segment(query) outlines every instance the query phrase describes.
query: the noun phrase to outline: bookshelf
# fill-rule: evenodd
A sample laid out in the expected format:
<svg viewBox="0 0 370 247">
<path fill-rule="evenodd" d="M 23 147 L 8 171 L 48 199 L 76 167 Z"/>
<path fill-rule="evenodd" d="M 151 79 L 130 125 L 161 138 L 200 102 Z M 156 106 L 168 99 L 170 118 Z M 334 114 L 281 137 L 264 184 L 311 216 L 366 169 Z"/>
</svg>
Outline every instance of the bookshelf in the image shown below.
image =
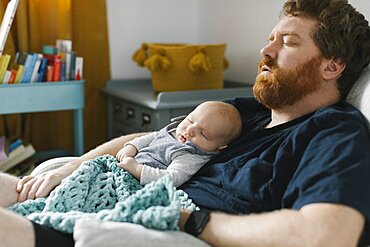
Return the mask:
<svg viewBox="0 0 370 247">
<path fill-rule="evenodd" d="M 74 117 L 73 121 L 74 127 L 74 152 L 76 155 L 80 155 L 84 153 L 83 130 L 83 119 L 84 97 L 84 80 L 78 81 L 51 82 L 33 83 L 11 84 L 0 84 L 0 97 L 1 101 L 0 106 L 0 114 L 8 114 L 25 113 L 70 110 L 74 111 Z"/>
</svg>

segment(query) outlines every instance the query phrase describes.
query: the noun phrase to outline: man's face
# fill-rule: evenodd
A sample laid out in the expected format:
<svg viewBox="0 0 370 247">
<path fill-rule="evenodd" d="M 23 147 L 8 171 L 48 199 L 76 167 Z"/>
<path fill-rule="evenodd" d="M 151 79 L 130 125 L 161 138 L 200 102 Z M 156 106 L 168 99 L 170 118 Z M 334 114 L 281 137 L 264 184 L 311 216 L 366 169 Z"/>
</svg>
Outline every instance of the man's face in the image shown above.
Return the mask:
<svg viewBox="0 0 370 247">
<path fill-rule="evenodd" d="M 320 87 L 322 80 L 320 72 L 320 68 L 322 60 L 319 50 L 315 45 L 310 34 L 316 24 L 314 20 L 298 17 L 284 17 L 273 30 L 269 38 L 269 44 L 261 50 L 261 54 L 264 58 L 259 64 L 258 69 L 258 73 L 254 87 L 254 92 L 257 99 L 270 109 L 278 109 L 293 104 L 309 94 L 316 91 Z"/>
</svg>

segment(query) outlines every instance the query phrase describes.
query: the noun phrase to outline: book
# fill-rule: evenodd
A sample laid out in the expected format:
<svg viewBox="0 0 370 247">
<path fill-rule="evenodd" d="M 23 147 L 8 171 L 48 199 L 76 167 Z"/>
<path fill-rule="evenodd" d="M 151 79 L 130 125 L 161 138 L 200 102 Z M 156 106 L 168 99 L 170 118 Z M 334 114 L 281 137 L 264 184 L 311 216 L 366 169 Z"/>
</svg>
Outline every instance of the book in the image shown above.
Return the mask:
<svg viewBox="0 0 370 247">
<path fill-rule="evenodd" d="M 37 60 L 38 60 L 39 54 L 35 53 L 31 55 L 31 62 L 29 64 L 27 68 L 24 69 L 27 71 L 23 72 L 27 74 L 25 74 L 24 83 L 30 83 L 31 81 L 32 74 Z M 26 67 L 28 65 L 24 66 Z"/>
<path fill-rule="evenodd" d="M 2 83 L 4 79 L 5 74 L 7 70 L 10 60 L 11 56 L 9 54 L 5 54 L 1 56 L 0 61 L 0 83 Z"/>
<path fill-rule="evenodd" d="M 44 56 L 41 60 L 40 67 L 38 73 L 38 77 L 37 82 L 41 82 L 46 81 L 46 77 L 47 65 L 48 61 L 46 57 L 45 59 Z"/>
<path fill-rule="evenodd" d="M 26 83 L 26 81 L 27 75 L 31 65 L 32 61 L 33 57 L 32 59 L 32 54 L 28 54 L 26 60 L 24 64 L 23 73 L 21 79 L 20 78 L 20 83 Z"/>
<path fill-rule="evenodd" d="M 0 162 L 0 171 L 1 171 L 5 172 L 19 164 L 21 162 L 25 160 L 35 154 L 35 150 L 33 146 L 31 144 L 25 145 L 22 144 L 9 153 L 8 158 Z"/>
<path fill-rule="evenodd" d="M 62 59 L 61 66 L 60 79 L 61 81 L 65 81 L 67 80 L 66 75 L 66 64 L 65 60 L 63 61 Z"/>
<path fill-rule="evenodd" d="M 81 57 L 76 57 L 75 68 L 75 80 L 81 80 L 83 77 L 83 58 Z"/>
<path fill-rule="evenodd" d="M 14 84 L 15 82 L 16 77 L 17 73 L 17 70 L 13 69 L 11 69 L 11 74 L 9 80 L 9 84 Z"/>
<path fill-rule="evenodd" d="M 56 42 L 56 48 L 58 49 L 58 53 L 67 53 L 72 51 L 72 42 L 71 40 L 67 40 L 57 39 Z"/>
<path fill-rule="evenodd" d="M 9 82 L 11 75 L 11 71 L 9 70 L 8 69 L 5 73 L 3 80 L 3 84 L 9 84 Z"/>
<path fill-rule="evenodd" d="M 60 55 L 56 55 L 54 59 L 53 72 L 52 81 L 60 81 L 61 79 L 61 72 L 62 60 L 62 56 Z"/>
<path fill-rule="evenodd" d="M 16 64 L 25 65 L 28 55 L 28 53 L 26 52 L 17 52 L 16 54 L 14 63 Z"/>
<path fill-rule="evenodd" d="M 18 65 L 17 73 L 16 74 L 15 83 L 20 83 L 21 81 L 21 80 L 23 73 L 24 69 L 24 65 Z"/>
<path fill-rule="evenodd" d="M 70 80 L 71 76 L 70 77 L 71 71 L 71 62 L 72 56 L 71 52 L 69 52 L 65 54 L 65 72 L 66 80 Z"/>
<path fill-rule="evenodd" d="M 46 81 L 48 82 L 52 82 L 53 80 L 53 73 L 54 69 L 52 65 L 47 65 L 46 77 Z"/>
<path fill-rule="evenodd" d="M 9 152 L 11 152 L 18 147 L 22 145 L 23 145 L 23 141 L 20 139 L 16 139 L 16 140 L 9 144 Z"/>
<path fill-rule="evenodd" d="M 42 54 L 37 54 L 37 56 L 34 66 L 30 80 L 31 84 L 33 82 L 37 82 L 38 76 L 39 68 L 41 64 Z"/>
<path fill-rule="evenodd" d="M 0 137 L 0 162 L 7 159 L 8 158 L 8 154 L 9 150 L 6 137 L 4 135 Z"/>
<path fill-rule="evenodd" d="M 69 66 L 70 68 L 69 75 L 70 73 L 69 80 L 74 80 L 75 78 L 75 68 L 76 56 L 74 52 L 72 51 L 70 54 L 71 58 L 70 59 L 70 66 Z"/>
</svg>

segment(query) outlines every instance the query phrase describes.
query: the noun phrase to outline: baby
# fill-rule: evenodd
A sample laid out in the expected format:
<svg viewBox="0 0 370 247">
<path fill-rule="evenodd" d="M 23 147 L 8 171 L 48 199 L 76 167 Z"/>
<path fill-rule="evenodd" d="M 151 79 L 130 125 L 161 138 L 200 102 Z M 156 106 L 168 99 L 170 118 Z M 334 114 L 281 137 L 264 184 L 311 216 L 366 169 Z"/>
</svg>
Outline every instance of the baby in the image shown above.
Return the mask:
<svg viewBox="0 0 370 247">
<path fill-rule="evenodd" d="M 144 185 L 168 174 L 171 176 L 176 188 L 191 178 L 207 161 L 221 150 L 225 148 L 240 135 L 242 128 L 241 118 L 237 109 L 232 105 L 227 103 L 216 101 L 208 101 L 201 104 L 197 107 L 186 117 L 180 117 L 173 119 L 171 123 L 157 132 L 154 132 L 135 139 L 125 144 L 123 148 L 117 153 L 116 158 L 121 162 L 117 165 L 129 172 Z"/>
</svg>

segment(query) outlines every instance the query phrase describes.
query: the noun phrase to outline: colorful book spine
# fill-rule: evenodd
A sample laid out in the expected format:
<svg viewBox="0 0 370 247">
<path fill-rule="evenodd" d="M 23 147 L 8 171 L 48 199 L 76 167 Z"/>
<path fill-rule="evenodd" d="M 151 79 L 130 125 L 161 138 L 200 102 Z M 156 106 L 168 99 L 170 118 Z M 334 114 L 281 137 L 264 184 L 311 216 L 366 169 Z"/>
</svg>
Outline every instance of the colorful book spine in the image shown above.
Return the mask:
<svg viewBox="0 0 370 247">
<path fill-rule="evenodd" d="M 69 52 L 65 54 L 65 67 L 66 73 L 65 71 L 66 76 L 66 80 L 70 80 L 71 76 L 71 59 L 72 57 L 71 52 Z"/>
<path fill-rule="evenodd" d="M 15 63 L 18 64 L 25 65 L 28 55 L 28 53 L 26 52 L 17 52 L 16 55 L 15 59 Z"/>
<path fill-rule="evenodd" d="M 15 83 L 21 83 L 21 79 L 23 75 L 24 67 L 24 65 L 18 65 L 17 74 L 16 73 Z"/>
<path fill-rule="evenodd" d="M 32 55 L 31 63 L 30 63 L 28 68 L 27 69 L 27 73 L 25 79 L 25 83 L 30 83 L 31 81 L 32 74 L 37 60 L 39 56 L 39 54 L 35 53 L 33 54 Z"/>
<path fill-rule="evenodd" d="M 76 56 L 74 52 L 69 53 L 71 54 L 70 67 L 70 76 L 69 80 L 75 80 L 75 68 L 76 60 Z"/>
<path fill-rule="evenodd" d="M 32 74 L 30 81 L 31 83 L 33 82 L 37 82 L 38 77 L 38 73 L 41 62 L 42 56 L 41 54 L 37 54 L 37 58 L 33 69 Z"/>
<path fill-rule="evenodd" d="M 4 77 L 8 67 L 11 56 L 7 54 L 5 54 L 1 56 L 0 61 L 0 82 L 1 84 L 4 80 Z"/>
<path fill-rule="evenodd" d="M 10 77 L 11 75 L 11 71 L 9 70 L 8 69 L 5 73 L 3 80 L 3 84 L 9 84 Z"/>
<path fill-rule="evenodd" d="M 46 76 L 46 81 L 48 82 L 52 82 L 53 80 L 53 70 L 54 70 L 52 65 L 48 65 L 47 67 Z"/>
<path fill-rule="evenodd" d="M 26 82 L 27 75 L 31 65 L 32 61 L 32 59 L 33 59 L 31 54 L 28 54 L 25 62 L 22 76 L 20 82 L 22 83 L 26 83 L 27 81 Z"/>
<path fill-rule="evenodd" d="M 0 139 L 0 161 L 6 160 L 8 158 L 7 141 L 5 136 L 1 136 Z"/>
<path fill-rule="evenodd" d="M 11 69 L 11 75 L 9 80 L 9 84 L 14 84 L 15 82 L 16 77 L 17 73 L 17 70 L 13 69 Z"/>
<path fill-rule="evenodd" d="M 66 75 L 66 63 L 67 62 L 63 61 L 61 63 L 61 72 L 60 76 L 61 80 L 60 78 L 61 81 L 65 81 L 67 80 Z"/>
<path fill-rule="evenodd" d="M 67 40 L 57 39 L 56 42 L 56 48 L 57 48 L 59 53 L 67 53 L 72 51 L 72 42 L 71 40 Z"/>
<path fill-rule="evenodd" d="M 83 58 L 81 57 L 76 57 L 75 72 L 75 80 L 82 80 L 83 76 Z"/>
<path fill-rule="evenodd" d="M 54 61 L 54 67 L 52 81 L 60 81 L 61 79 L 61 69 L 62 59 L 61 55 L 56 55 Z"/>
<path fill-rule="evenodd" d="M 37 81 L 40 82 L 46 81 L 46 77 L 47 65 L 48 61 L 46 57 L 45 59 L 44 56 L 41 60 L 40 66 L 38 74 L 38 78 Z"/>
</svg>

